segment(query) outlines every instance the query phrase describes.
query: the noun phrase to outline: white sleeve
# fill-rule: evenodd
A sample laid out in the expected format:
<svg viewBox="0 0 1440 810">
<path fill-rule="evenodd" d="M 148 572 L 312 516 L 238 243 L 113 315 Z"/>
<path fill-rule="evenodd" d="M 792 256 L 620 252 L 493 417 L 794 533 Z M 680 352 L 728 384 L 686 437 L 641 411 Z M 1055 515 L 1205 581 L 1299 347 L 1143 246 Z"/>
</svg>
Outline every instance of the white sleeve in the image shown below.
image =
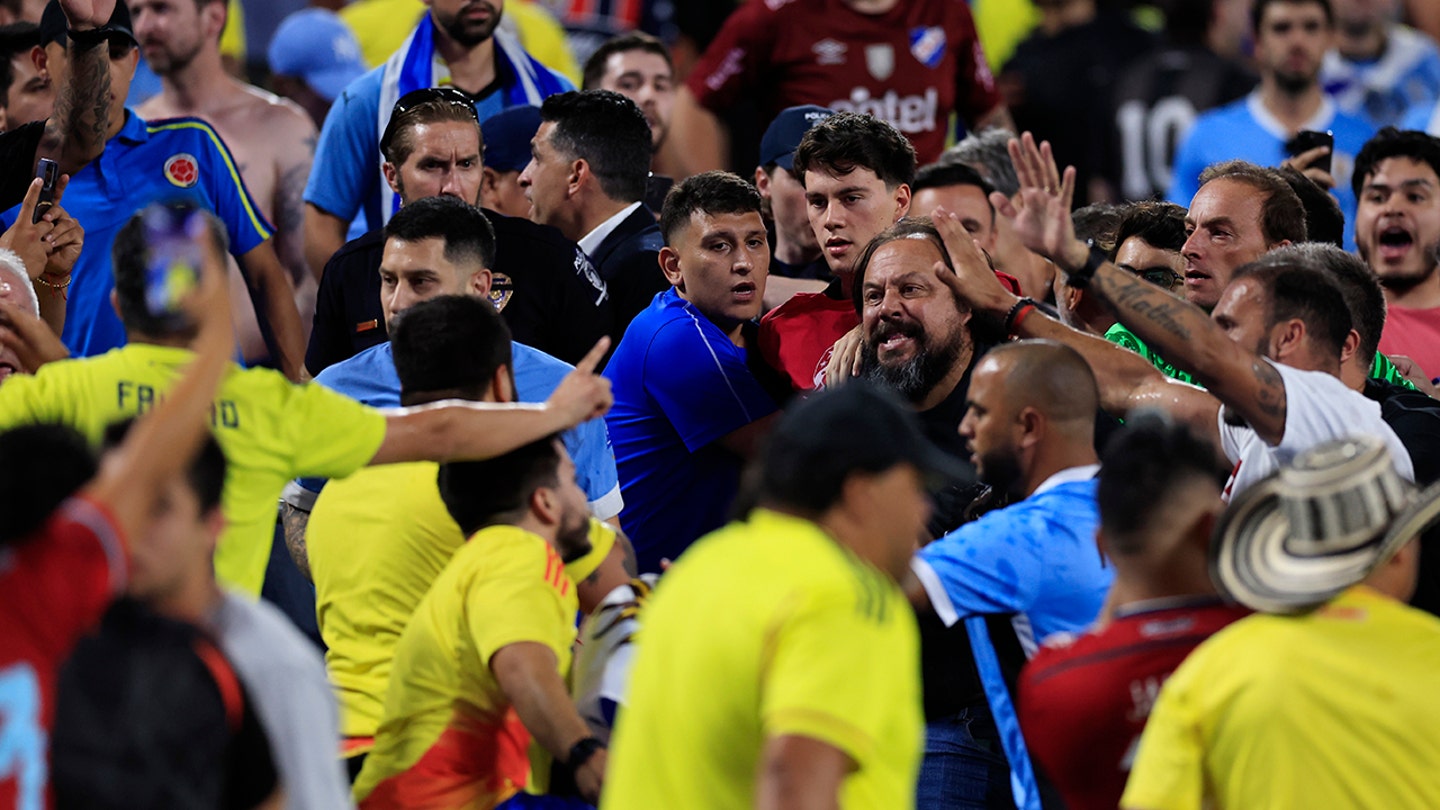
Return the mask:
<svg viewBox="0 0 1440 810">
<path fill-rule="evenodd" d="M 1379 404 L 1351 389 L 1336 377 L 1324 372 L 1299 370 L 1279 364 L 1272 364 L 1281 374 L 1286 396 L 1286 422 L 1281 441 L 1274 448 L 1275 459 L 1282 464 L 1289 464 L 1300 453 L 1327 441 L 1361 435 L 1377 436 L 1385 442 L 1401 475 L 1408 480 L 1414 481 L 1413 466 L 1407 449 L 1382 417 Z"/>
</svg>

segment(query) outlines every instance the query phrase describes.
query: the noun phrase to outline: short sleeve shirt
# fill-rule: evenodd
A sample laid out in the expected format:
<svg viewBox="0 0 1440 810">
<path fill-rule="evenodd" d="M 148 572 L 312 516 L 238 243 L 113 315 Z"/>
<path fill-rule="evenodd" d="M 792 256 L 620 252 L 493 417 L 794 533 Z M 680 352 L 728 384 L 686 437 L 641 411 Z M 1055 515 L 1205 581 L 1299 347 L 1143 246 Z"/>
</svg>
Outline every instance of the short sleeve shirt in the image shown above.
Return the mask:
<svg viewBox="0 0 1440 810">
<path fill-rule="evenodd" d="M 786 107 L 807 104 L 874 115 L 892 123 L 913 142 L 922 164 L 937 160 L 945 146 L 951 111 L 972 122 L 1001 103 L 967 4 L 961 0 L 914 0 L 877 15 L 859 13 L 843 0 L 749 0 L 733 12 L 690 74 L 687 85 L 701 105 L 721 111 L 743 98 L 756 97 L 767 122 Z"/>
<path fill-rule="evenodd" d="M 1224 491 L 1228 499 L 1271 474 L 1302 452 L 1327 441 L 1358 435 L 1378 436 L 1386 443 L 1396 468 L 1406 480 L 1414 481 L 1414 472 L 1409 452 L 1396 434 L 1382 418 L 1380 405 L 1348 387 L 1336 377 L 1325 372 L 1300 370 L 1266 360 L 1281 376 L 1285 388 L 1286 414 L 1284 433 L 1279 444 L 1271 447 L 1249 427 L 1227 424 L 1223 407 L 1218 418 L 1222 451 L 1235 466 Z"/>
<path fill-rule="evenodd" d="M 343 477 L 367 464 L 379 448 L 387 428 L 383 414 L 316 384 L 294 385 L 274 370 L 233 368 L 222 382 L 211 410 L 211 427 L 230 464 L 221 503 L 227 522 L 215 555 L 217 576 L 224 583 L 254 596 L 259 594 L 274 534 L 276 504 L 285 482 L 300 475 Z M 100 357 L 47 363 L 35 376 L 13 375 L 0 389 L 0 427 L 51 421 L 73 426 L 98 446 L 109 423 L 151 411 L 180 378 L 195 355 L 186 349 L 132 343 Z"/>
<path fill-rule="evenodd" d="M 130 110 L 121 131 L 107 142 L 104 152 L 71 177 L 62 205 L 85 229 L 85 242 L 67 291 L 66 320 L 62 339 L 75 357 L 99 355 L 126 342 L 125 330 L 111 304 L 110 295 L 114 285 L 110 250 L 119 231 L 136 211 L 155 201 L 181 199 L 191 201 L 216 215 L 226 227 L 231 255 L 241 256 L 269 239 L 273 230 L 246 189 L 233 156 L 213 127 L 197 118 L 180 118 L 147 122 Z M 12 225 L 18 213 L 18 206 L 0 215 L 5 227 Z"/>
<path fill-rule="evenodd" d="M 612 381 L 615 403 L 605 418 L 612 440 L 626 508 L 621 514 L 622 525 L 636 549 L 642 572 L 658 572 L 661 557 L 674 558 L 699 536 L 721 526 L 738 488 L 741 458 L 715 443 L 721 438 L 778 410 L 776 404 L 750 371 L 745 351 L 673 289 L 660 294 L 630 325 L 603 373 Z"/>
<path fill-rule="evenodd" d="M 759 332 L 759 345 L 764 361 L 785 376 L 795 391 L 802 392 L 823 388 L 825 370 L 836 342 L 861 322 L 852 301 L 838 295 L 838 279 L 826 291 L 819 293 L 799 293 L 763 316 Z"/>
<path fill-rule="evenodd" d="M 766 741 L 782 735 L 806 736 L 843 750 L 858 766 L 840 784 L 840 808 L 912 808 L 923 738 L 919 669 L 919 640 L 914 615 L 893 580 L 856 557 L 810 522 L 762 509 L 702 539 L 665 574 L 644 610 L 628 698 L 615 731 L 601 808 L 741 807 L 753 804 L 757 767 Z"/>
<path fill-rule="evenodd" d="M 568 673 L 575 634 L 576 592 L 557 553 L 541 538 L 510 525 L 484 528 L 457 552 L 420 604 L 397 645 L 381 726 L 354 790 L 362 808 L 404 808 L 420 806 L 418 796 L 445 795 L 451 806 L 492 806 L 522 789 L 528 780 L 528 734 L 490 670 L 492 656 L 508 645 L 523 642 L 541 643 L 555 653 L 560 678 Z"/>
</svg>

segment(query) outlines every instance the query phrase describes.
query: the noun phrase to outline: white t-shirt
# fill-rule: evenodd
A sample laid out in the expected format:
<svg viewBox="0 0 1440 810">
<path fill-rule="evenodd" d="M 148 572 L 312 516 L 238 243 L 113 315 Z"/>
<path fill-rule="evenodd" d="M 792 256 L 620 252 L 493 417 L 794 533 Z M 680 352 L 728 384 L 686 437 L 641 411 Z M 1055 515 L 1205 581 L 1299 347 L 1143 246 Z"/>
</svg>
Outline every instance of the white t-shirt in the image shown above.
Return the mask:
<svg viewBox="0 0 1440 810">
<path fill-rule="evenodd" d="M 591 615 L 584 620 L 579 632 L 579 642 L 572 670 L 572 694 L 578 711 L 595 736 L 608 744 L 616 711 L 623 704 L 634 654 L 633 637 L 639 627 L 637 616 L 641 602 L 633 586 L 626 584 L 617 587 L 609 593 Z M 641 577 L 652 589 L 658 581 L 657 575 L 648 574 Z"/>
<path fill-rule="evenodd" d="M 1224 492 L 1226 500 L 1278 470 L 1281 464 L 1288 464 L 1300 453 L 1327 441 L 1360 435 L 1378 436 L 1387 444 L 1398 472 L 1408 481 L 1414 481 L 1413 466 L 1408 452 L 1392 429 L 1382 420 L 1380 405 L 1346 386 L 1341 380 L 1325 372 L 1300 370 L 1266 360 L 1279 372 L 1285 389 L 1286 417 L 1283 436 L 1279 444 L 1272 447 L 1259 437 L 1252 428 L 1232 426 L 1225 422 L 1223 407 L 1218 418 L 1222 448 L 1227 457 L 1235 466 Z"/>
</svg>

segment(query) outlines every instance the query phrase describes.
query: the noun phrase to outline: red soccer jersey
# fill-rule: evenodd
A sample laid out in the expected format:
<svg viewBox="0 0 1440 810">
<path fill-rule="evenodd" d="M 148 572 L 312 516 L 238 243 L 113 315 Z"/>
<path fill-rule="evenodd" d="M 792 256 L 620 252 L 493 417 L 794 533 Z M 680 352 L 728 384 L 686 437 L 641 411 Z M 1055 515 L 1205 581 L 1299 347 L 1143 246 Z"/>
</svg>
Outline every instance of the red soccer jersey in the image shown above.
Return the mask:
<svg viewBox="0 0 1440 810">
<path fill-rule="evenodd" d="M 125 546 L 112 516 L 98 503 L 77 497 L 65 502 L 36 535 L 0 552 L 0 750 L 7 752 L 0 760 L 0 808 L 48 806 L 48 738 L 54 710 L 54 693 L 59 668 L 80 636 L 98 621 L 112 599 L 124 586 L 126 567 Z"/>
<path fill-rule="evenodd" d="M 870 114 L 891 122 L 913 142 L 922 164 L 936 160 L 945 147 L 950 112 L 958 112 L 963 120 L 975 121 L 1001 103 L 965 0 L 908 0 L 879 15 L 860 14 L 842 0 L 750 0 L 732 14 L 692 71 L 686 84 L 701 104 L 713 110 L 725 109 L 743 96 L 755 96 L 769 119 L 788 106 L 812 104 Z"/>
<path fill-rule="evenodd" d="M 762 318 L 759 331 L 759 347 L 765 363 L 784 374 L 796 392 L 806 392 L 822 387 L 825 369 L 835 342 L 861 322 L 849 298 L 835 299 L 823 293 L 798 293 Z"/>
<path fill-rule="evenodd" d="M 1017 712 L 1029 751 L 1058 789 L 1070 810 L 1115 809 L 1121 798 L 1139 738 L 1163 683 L 1195 646 L 1230 623 L 1249 614 L 1244 608 L 1209 601 L 1122 614 L 1101 632 L 1083 635 L 1065 647 L 1044 647 L 1022 670 L 1018 687 Z"/>
</svg>

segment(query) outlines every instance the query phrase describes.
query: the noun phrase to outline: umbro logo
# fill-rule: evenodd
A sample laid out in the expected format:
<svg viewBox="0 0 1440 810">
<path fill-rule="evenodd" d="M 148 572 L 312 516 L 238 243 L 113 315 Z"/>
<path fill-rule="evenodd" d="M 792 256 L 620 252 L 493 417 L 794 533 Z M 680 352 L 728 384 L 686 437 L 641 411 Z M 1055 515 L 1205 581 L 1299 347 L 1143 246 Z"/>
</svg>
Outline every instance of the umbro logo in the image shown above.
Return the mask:
<svg viewBox="0 0 1440 810">
<path fill-rule="evenodd" d="M 817 64 L 824 65 L 839 65 L 845 63 L 846 57 L 847 45 L 836 40 L 827 38 L 816 43 L 812 48 L 817 57 Z"/>
</svg>

